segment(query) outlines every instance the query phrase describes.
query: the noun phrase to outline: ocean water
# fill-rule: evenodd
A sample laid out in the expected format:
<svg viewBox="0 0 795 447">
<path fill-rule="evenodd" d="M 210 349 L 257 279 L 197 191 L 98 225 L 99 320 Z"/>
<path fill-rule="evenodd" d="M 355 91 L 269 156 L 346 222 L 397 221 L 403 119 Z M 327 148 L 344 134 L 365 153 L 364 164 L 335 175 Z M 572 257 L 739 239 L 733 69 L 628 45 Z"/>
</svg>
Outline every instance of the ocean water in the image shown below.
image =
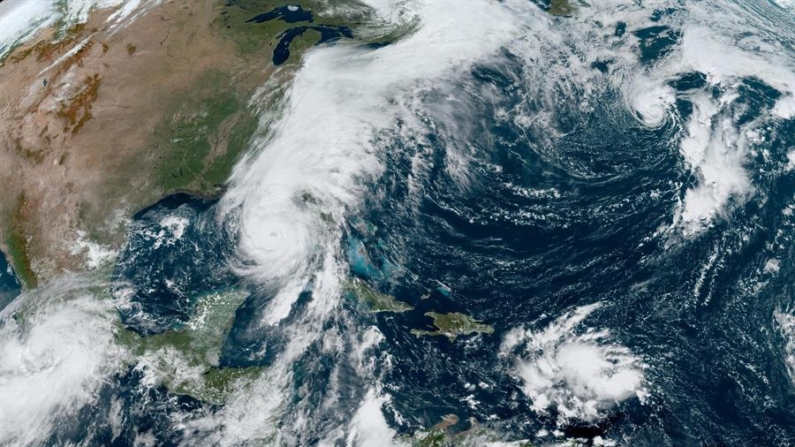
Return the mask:
<svg viewBox="0 0 795 447">
<path fill-rule="evenodd" d="M 18 413 L 19 428 L 0 425 L 0 440 L 11 445 L 179 445 L 378 446 L 411 445 L 417 435 L 453 413 L 460 419 L 451 431 L 485 430 L 492 445 L 528 440 L 535 445 L 729 446 L 782 446 L 795 444 L 795 303 L 792 298 L 795 172 L 795 16 L 786 2 L 707 1 L 601 2 L 578 6 L 570 17 L 549 16 L 542 1 L 452 1 L 369 2 L 385 30 L 417 22 L 414 32 L 378 48 L 343 39 L 308 52 L 267 138 L 255 141 L 218 201 L 173 195 L 136 215 L 104 296 L 94 296 L 97 284 L 72 277 L 35 293 L 25 292 L 0 313 L 0 392 L 15 394 L 0 405 L 0 417 Z M 230 324 L 208 362 L 222 371 L 255 371 L 231 384 L 220 403 L 175 390 L 172 370 L 191 370 L 178 357 L 143 355 L 121 341 L 132 333 L 144 340 L 196 327 L 212 302 L 206 297 L 232 289 L 242 294 L 241 304 L 228 311 Z M 419 336 L 411 330 L 433 330 L 428 312 L 467 314 L 494 331 L 449 337 Z M 362 301 L 359 284 L 412 306 L 405 312 L 375 312 Z M 484 445 L 463 435 L 449 439 L 450 445 Z"/>
<path fill-rule="evenodd" d="M 0 254 L 0 310 L 10 303 L 15 298 L 19 295 L 21 287 L 17 279 L 11 266 L 9 265 L 5 255 Z"/>
</svg>

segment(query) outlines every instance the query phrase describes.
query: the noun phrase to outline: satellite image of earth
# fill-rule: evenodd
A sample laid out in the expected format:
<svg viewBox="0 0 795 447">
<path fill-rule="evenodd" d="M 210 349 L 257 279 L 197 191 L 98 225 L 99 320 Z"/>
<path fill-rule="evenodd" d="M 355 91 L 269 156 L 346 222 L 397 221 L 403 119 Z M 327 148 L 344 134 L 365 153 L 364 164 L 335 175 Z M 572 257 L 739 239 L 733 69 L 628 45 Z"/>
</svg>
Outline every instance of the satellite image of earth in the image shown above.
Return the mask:
<svg viewBox="0 0 795 447">
<path fill-rule="evenodd" d="M 265 447 L 795 446 L 795 0 L 46 0 L 0 0 L 0 446 Z"/>
</svg>

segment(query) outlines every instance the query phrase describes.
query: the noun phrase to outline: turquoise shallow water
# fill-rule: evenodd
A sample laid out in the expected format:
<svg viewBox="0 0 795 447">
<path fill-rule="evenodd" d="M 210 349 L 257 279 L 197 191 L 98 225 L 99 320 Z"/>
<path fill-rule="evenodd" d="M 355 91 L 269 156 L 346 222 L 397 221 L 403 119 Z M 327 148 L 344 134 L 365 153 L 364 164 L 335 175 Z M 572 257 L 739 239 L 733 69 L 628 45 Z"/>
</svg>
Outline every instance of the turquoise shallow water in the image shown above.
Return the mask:
<svg viewBox="0 0 795 447">
<path fill-rule="evenodd" d="M 247 430 L 274 423 L 281 437 L 274 445 L 343 445 L 359 407 L 373 387 L 388 398 L 375 411 L 402 440 L 454 413 L 461 420 L 451 431 L 460 432 L 477 425 L 505 442 L 527 439 L 538 445 L 731 446 L 782 446 L 795 444 L 795 303 L 792 298 L 795 185 L 795 119 L 784 110 L 794 87 L 791 13 L 773 3 L 668 2 L 663 8 L 604 5 L 609 14 L 587 9 L 577 21 L 543 16 L 546 34 L 526 37 L 540 49 L 529 58 L 518 43 L 454 78 L 427 84 L 409 104 L 416 122 L 398 120 L 375 138 L 383 173 L 361 181 L 364 203 L 347 211 L 334 254 L 343 266 L 334 278 L 343 284 L 340 300 L 320 326 L 312 326 L 326 278 L 317 271 L 298 287 L 288 282 L 255 283 L 240 273 L 255 266 L 239 256 L 239 213 L 223 213 L 218 202 L 176 194 L 138 213 L 114 269 L 113 294 L 125 297 L 116 308 L 125 328 L 147 338 L 189 326 L 206 294 L 236 288 L 246 293 L 215 362 L 220 369 L 262 367 L 264 371 L 283 371 L 284 388 L 272 389 L 266 380 L 237 400 L 237 419 L 265 413 L 269 397 L 278 396 L 279 405 Z M 93 403 L 62 419 L 43 444 L 133 445 L 146 434 L 158 445 L 198 445 L 218 428 L 228 406 L 206 403 L 151 382 L 146 368 L 133 364 L 121 368 L 102 384 Z M 465 314 L 492 328 L 494 333 L 459 334 L 458 338 L 418 336 L 412 330 L 434 331 L 428 312 Z M 410 311 L 371 313 L 350 289 L 353 282 L 413 306 Z M 705 24 L 698 7 L 732 11 Z M 312 209 L 313 196 L 296 195 L 297 210 Z M 274 307 L 287 291 L 296 298 L 285 309 Z M 310 340 L 297 355 L 290 349 L 303 338 Z M 0 281 L 13 291 L 15 282 L 6 274 Z M 278 311 L 284 313 L 275 324 L 268 318 Z M 463 446 L 465 436 L 449 442 Z"/>
</svg>

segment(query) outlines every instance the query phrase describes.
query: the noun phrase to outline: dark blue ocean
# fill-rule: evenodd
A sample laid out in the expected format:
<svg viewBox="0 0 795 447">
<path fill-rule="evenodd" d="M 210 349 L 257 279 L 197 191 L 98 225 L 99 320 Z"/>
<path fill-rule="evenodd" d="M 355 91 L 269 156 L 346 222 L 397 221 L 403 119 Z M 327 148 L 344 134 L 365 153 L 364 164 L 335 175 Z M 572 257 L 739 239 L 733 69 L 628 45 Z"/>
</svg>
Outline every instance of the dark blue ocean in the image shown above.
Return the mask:
<svg viewBox="0 0 795 447">
<path fill-rule="evenodd" d="M 791 94 L 756 76 L 738 76 L 731 85 L 712 82 L 706 72 L 671 73 L 665 84 L 674 97 L 659 125 L 649 126 L 626 103 L 624 92 L 609 81 L 618 63 L 607 55 L 587 66 L 590 85 L 560 84 L 553 92 L 555 113 L 545 126 L 525 126 L 511 115 L 538 115 L 550 110 L 550 97 L 535 97 L 528 66 L 509 48 L 494 62 L 477 64 L 455 85 L 427 89 L 419 100 L 427 133 L 406 138 L 401 121 L 381 135 L 383 174 L 367 182 L 363 205 L 351 211 L 338 249 L 348 265 L 347 275 L 415 308 L 406 312 L 370 312 L 350 293 L 342 303 L 347 318 L 331 319 L 323 330 L 343 332 L 373 325 L 384 337 L 376 349 L 377 377 L 390 401 L 382 410 L 388 425 L 404 438 L 434 425 L 451 413 L 460 418 L 451 433 L 481 427 L 503 441 L 527 439 L 537 445 L 573 440 L 589 446 L 613 439 L 620 446 L 795 446 L 795 392 L 787 331 L 779 316 L 793 312 L 795 218 L 795 173 L 787 156 L 795 147 L 795 119 L 770 118 L 779 98 Z M 179 193 L 135 214 L 126 245 L 115 264 L 112 289 L 129 291 L 129 301 L 117 311 L 124 329 L 146 337 L 180 329 L 190 320 L 202 295 L 232 288 L 246 289 L 248 297 L 235 313 L 218 362 L 220 368 L 274 367 L 293 333 L 283 328 L 299 322 L 312 298 L 313 288 L 304 289 L 281 326 L 261 326 L 262 311 L 280 290 L 254 285 L 235 273 L 236 222 L 220 220 L 217 201 Z M 179 445 L 188 433 L 173 421 L 215 414 L 222 407 L 171 392 L 164 386 L 142 387 L 143 374 L 131 365 L 103 386 L 95 405 L 80 411 L 74 422 L 57 427 L 47 445 L 133 445 L 138 434 L 151 432 L 159 445 Z M 719 112 L 733 128 L 744 129 L 752 122 L 758 137 L 741 162 L 751 188 L 734 195 L 692 235 L 676 229 L 677 211 L 705 177 L 684 161 L 680 145 L 701 102 L 730 97 Z M 318 445 L 330 429 L 350 420 L 364 395 L 365 381 L 346 360 L 313 345 L 292 364 L 291 396 L 279 418 L 287 432 L 301 416 L 310 419 L 293 438 L 300 445 Z M 610 348 L 620 353 L 602 360 L 618 371 L 625 367 L 642 375 L 642 387 L 617 399 L 598 382 L 578 382 L 577 369 L 560 356 L 572 344 L 587 354 Z M 638 59 L 651 68 L 682 44 L 682 32 L 667 24 L 630 29 L 622 22 L 604 33 L 617 40 L 636 38 Z M 412 335 L 411 329 L 433 329 L 426 312 L 460 312 L 492 327 L 494 333 L 462 335 L 456 339 Z M 522 361 L 551 363 L 550 384 L 531 386 L 517 369 Z M 164 218 L 172 216 L 192 222 L 179 239 L 167 244 L 155 243 Z M 20 287 L 0 257 L 0 307 L 12 300 Z M 264 11 L 251 22 L 281 19 L 289 23 L 313 19 L 300 9 Z M 466 179 L 458 177 L 448 150 L 462 139 L 467 140 Z M 287 30 L 271 62 L 277 65 L 287 60 L 291 39 L 317 24 Z M 451 90 L 469 100 L 467 108 L 450 112 L 438 106 Z M 114 433 L 108 411 L 118 401 L 123 402 L 124 431 Z M 598 303 L 583 320 L 556 332 L 574 311 Z M 591 415 L 563 407 L 590 397 L 597 403 Z M 517 328 L 532 332 L 522 345 L 504 346 Z M 330 30 L 321 43 L 349 36 L 347 28 Z M 332 408 L 323 403 L 331 391 L 339 394 Z M 671 11 L 653 10 L 661 24 Z M 552 402 L 540 408 L 538 391 Z M 560 337 L 547 343 L 539 334 Z M 426 167 L 417 173 L 416 159 Z M 332 377 L 343 378 L 333 389 Z M 587 95 L 589 107 L 579 106 Z"/>
</svg>

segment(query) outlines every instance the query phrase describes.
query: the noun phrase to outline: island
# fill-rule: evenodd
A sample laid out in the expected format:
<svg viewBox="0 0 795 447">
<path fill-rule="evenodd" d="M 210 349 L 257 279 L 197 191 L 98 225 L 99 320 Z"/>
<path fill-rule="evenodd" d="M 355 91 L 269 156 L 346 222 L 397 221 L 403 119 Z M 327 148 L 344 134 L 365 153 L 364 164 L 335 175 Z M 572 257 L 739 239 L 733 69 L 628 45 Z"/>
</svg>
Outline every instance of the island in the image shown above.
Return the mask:
<svg viewBox="0 0 795 447">
<path fill-rule="evenodd" d="M 472 317 L 465 314 L 453 312 L 444 314 L 435 312 L 426 312 L 425 316 L 432 318 L 435 330 L 412 329 L 411 333 L 417 336 L 446 336 L 450 342 L 454 342 L 459 336 L 473 334 L 492 334 L 494 331 L 493 327 L 479 322 Z"/>
</svg>

